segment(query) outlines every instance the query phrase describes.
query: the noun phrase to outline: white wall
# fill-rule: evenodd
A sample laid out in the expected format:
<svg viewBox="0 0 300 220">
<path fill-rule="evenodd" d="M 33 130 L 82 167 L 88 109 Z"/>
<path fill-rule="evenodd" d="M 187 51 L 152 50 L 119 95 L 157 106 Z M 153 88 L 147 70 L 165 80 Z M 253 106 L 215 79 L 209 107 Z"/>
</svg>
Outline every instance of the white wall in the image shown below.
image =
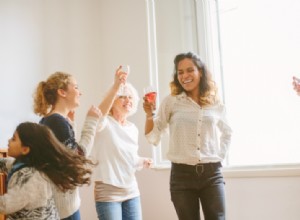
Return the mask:
<svg viewBox="0 0 300 220">
<path fill-rule="evenodd" d="M 78 81 L 83 94 L 77 116 L 78 127 L 81 127 L 87 108 L 92 104 L 98 104 L 104 92 L 112 82 L 114 71 L 119 64 L 128 63 L 131 67 L 130 80 L 141 94 L 143 89 L 148 83 L 148 60 L 147 37 L 146 5 L 145 0 L 42 0 L 0 0 L 0 75 L 1 79 L 0 110 L 0 141 L 1 147 L 6 147 L 7 139 L 13 131 L 16 124 L 24 120 L 39 120 L 32 112 L 32 94 L 37 83 L 56 70 L 61 70 L 74 74 Z M 300 214 L 297 206 L 300 202 L 300 177 L 269 178 L 226 178 L 226 185 L 228 220 L 264 220 L 268 219 L 277 220 L 287 219 L 292 220 L 300 219 Z M 141 194 L 144 220 L 162 220 L 177 219 L 169 195 L 169 170 L 145 170 L 137 173 Z M 81 191 L 82 202 L 81 211 L 83 220 L 95 220 L 96 216 L 93 199 L 93 192 L 92 187 L 83 187 Z M 140 128 L 140 154 L 144 156 L 151 156 L 151 149 L 143 136 L 144 114 L 140 103 L 139 112 L 130 119 Z"/>
<path fill-rule="evenodd" d="M 296 177 L 276 177 L 244 178 L 226 178 L 226 194 L 227 198 L 226 200 L 228 213 L 227 214 L 228 220 L 284 220 L 282 219 L 291 220 L 300 220 L 299 204 L 300 200 L 299 198 L 300 188 L 300 176 Z"/>
</svg>

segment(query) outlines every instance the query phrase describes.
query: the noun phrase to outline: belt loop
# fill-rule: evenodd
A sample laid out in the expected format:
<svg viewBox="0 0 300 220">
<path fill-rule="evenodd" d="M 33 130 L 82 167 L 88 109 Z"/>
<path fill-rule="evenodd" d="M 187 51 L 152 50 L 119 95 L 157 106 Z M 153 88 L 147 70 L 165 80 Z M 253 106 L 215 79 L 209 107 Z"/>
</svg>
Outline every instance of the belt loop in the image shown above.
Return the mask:
<svg viewBox="0 0 300 220">
<path fill-rule="evenodd" d="M 199 176 L 200 175 L 204 172 L 204 165 L 202 164 L 197 164 L 196 167 L 196 172 Z"/>
</svg>

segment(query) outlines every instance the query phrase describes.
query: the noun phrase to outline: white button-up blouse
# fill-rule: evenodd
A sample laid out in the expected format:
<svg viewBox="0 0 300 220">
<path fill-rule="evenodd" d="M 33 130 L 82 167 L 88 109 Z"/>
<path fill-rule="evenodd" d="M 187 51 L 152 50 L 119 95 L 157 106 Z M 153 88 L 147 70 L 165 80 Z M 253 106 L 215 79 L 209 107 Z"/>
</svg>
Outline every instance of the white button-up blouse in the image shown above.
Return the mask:
<svg viewBox="0 0 300 220">
<path fill-rule="evenodd" d="M 221 162 L 225 158 L 231 139 L 231 135 L 232 131 L 227 122 L 226 117 L 225 106 L 221 104 L 205 107 L 201 107 L 184 93 L 174 96 L 169 95 L 164 99 L 159 107 L 157 115 L 154 120 L 154 127 L 152 131 L 146 135 L 147 140 L 154 145 L 158 145 L 161 139 L 161 135 L 167 131 L 169 134 L 169 148 L 167 154 L 168 159 L 172 162 L 193 165 L 200 163 Z"/>
</svg>

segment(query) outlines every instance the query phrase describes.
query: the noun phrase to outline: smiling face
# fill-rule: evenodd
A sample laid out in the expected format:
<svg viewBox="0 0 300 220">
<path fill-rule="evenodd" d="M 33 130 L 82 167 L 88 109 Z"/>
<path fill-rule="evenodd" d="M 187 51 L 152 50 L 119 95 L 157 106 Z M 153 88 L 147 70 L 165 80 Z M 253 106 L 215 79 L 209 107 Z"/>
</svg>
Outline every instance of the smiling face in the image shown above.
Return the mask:
<svg viewBox="0 0 300 220">
<path fill-rule="evenodd" d="M 192 59 L 186 58 L 178 62 L 177 71 L 177 78 L 180 84 L 188 95 L 198 95 L 199 93 L 199 85 L 201 78 L 201 73 L 198 69 L 196 65 L 193 63 Z"/>
<path fill-rule="evenodd" d="M 111 109 L 110 108 L 110 113 L 115 116 L 116 116 L 117 113 L 120 117 L 127 117 L 132 115 L 136 113 L 139 100 L 139 98 L 137 90 L 128 82 L 126 84 L 121 86 L 118 92 Z"/>
<path fill-rule="evenodd" d="M 59 89 L 59 94 L 66 104 L 68 108 L 68 109 L 72 110 L 79 106 L 81 93 L 78 88 L 78 86 L 76 80 L 72 77 L 70 77 L 69 80 L 68 84 L 66 89 Z"/>
<path fill-rule="evenodd" d="M 71 77 L 70 79 L 70 83 L 68 84 L 67 95 L 67 99 L 71 102 L 69 103 L 74 104 L 74 108 L 79 106 L 80 102 L 79 100 L 81 95 L 81 92 L 79 90 L 78 85 L 75 79 Z"/>
<path fill-rule="evenodd" d="M 117 115 L 127 116 L 130 112 L 132 110 L 133 102 L 133 98 L 131 94 L 128 94 L 124 95 L 118 95 L 113 104 L 112 109 L 113 114 L 119 114 Z"/>
</svg>

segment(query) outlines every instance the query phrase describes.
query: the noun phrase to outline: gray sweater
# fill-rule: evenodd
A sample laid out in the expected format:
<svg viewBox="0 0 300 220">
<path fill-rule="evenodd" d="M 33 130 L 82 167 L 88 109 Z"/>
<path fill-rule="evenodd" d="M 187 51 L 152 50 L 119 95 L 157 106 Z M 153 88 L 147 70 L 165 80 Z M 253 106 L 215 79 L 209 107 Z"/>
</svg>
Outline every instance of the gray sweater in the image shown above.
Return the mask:
<svg viewBox="0 0 300 220">
<path fill-rule="evenodd" d="M 54 186 L 50 180 L 43 173 L 38 171 L 34 168 L 30 167 L 24 167 L 13 173 L 8 183 L 7 191 L 4 195 L 0 196 L 0 213 L 6 214 L 7 220 L 59 220 L 58 212 L 55 205 L 53 194 L 53 190 Z M 0 171 L 8 171 L 11 169 L 14 158 L 0 158 Z"/>
</svg>

